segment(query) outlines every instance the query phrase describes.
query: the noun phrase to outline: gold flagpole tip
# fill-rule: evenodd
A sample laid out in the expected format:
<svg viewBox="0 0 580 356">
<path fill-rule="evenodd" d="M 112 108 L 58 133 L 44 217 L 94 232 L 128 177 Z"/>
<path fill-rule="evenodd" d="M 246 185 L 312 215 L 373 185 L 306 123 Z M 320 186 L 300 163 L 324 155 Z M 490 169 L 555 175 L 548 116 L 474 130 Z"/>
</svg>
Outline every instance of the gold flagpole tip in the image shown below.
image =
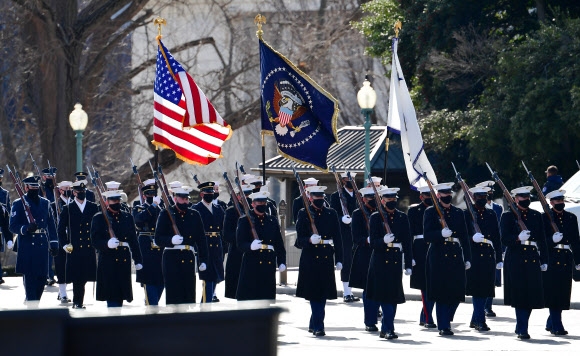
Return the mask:
<svg viewBox="0 0 580 356">
<path fill-rule="evenodd" d="M 161 31 L 162 29 L 162 25 L 167 25 L 167 23 L 166 19 L 159 17 L 157 17 L 154 21 L 154 25 L 157 26 L 158 30 L 158 38 L 159 40 L 162 36 Z"/>
<path fill-rule="evenodd" d="M 394 27 L 395 33 L 395 37 L 398 38 L 399 36 L 399 32 L 402 28 L 402 23 L 399 19 L 395 24 Z"/>
<path fill-rule="evenodd" d="M 263 34 L 262 27 L 262 25 L 266 23 L 266 17 L 260 14 L 259 14 L 255 16 L 254 23 L 257 25 L 258 29 L 256 33 L 257 37 L 261 39 Z"/>
</svg>

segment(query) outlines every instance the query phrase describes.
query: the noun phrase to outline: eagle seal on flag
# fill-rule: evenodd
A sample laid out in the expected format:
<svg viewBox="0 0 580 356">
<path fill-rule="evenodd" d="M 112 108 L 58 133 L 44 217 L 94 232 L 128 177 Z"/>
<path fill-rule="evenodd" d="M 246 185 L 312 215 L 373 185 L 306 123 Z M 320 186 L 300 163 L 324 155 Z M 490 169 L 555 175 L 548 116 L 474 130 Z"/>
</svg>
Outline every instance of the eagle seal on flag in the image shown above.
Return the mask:
<svg viewBox="0 0 580 356">
<path fill-rule="evenodd" d="M 278 124 L 275 128 L 277 134 L 284 137 L 288 132 L 288 126 L 291 130 L 291 136 L 295 136 L 296 129 L 292 123 L 293 120 L 302 116 L 308 109 L 302 104 L 306 103 L 300 94 L 288 80 L 282 80 L 274 84 L 273 102 L 274 110 L 278 114 L 278 118 L 273 119 L 273 122 Z"/>
</svg>

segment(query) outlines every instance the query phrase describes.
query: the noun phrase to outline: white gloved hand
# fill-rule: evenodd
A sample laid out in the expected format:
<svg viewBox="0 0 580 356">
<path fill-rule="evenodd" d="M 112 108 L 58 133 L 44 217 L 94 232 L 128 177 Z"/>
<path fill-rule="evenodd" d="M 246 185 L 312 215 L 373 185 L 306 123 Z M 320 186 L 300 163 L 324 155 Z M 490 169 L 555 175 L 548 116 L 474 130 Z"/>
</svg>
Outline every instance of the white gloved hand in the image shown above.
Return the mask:
<svg viewBox="0 0 580 356">
<path fill-rule="evenodd" d="M 370 243 L 370 236 L 368 236 L 367 239 L 367 243 L 371 244 Z"/>
<path fill-rule="evenodd" d="M 540 267 L 541 271 L 543 272 L 547 271 L 548 267 L 548 265 L 546 264 L 542 264 Z"/>
<path fill-rule="evenodd" d="M 518 237 L 520 241 L 525 241 L 529 239 L 530 237 L 530 231 L 528 230 L 524 230 L 519 233 Z"/>
<path fill-rule="evenodd" d="M 6 244 L 7 248 L 11 250 L 13 247 L 13 241 L 9 240 Z"/>
<path fill-rule="evenodd" d="M 480 233 L 475 233 L 472 238 L 475 243 L 479 243 L 483 242 L 484 238 L 484 235 Z"/>
<path fill-rule="evenodd" d="M 580 264 L 579 264 L 575 266 L 575 269 L 580 271 Z"/>
<path fill-rule="evenodd" d="M 136 264 L 135 266 L 135 270 L 137 270 L 137 271 L 142 269 L 143 267 L 143 265 L 141 264 Z"/>
<path fill-rule="evenodd" d="M 338 271 L 342 270 L 343 266 L 341 262 L 337 262 L 336 265 L 336 270 Z"/>
<path fill-rule="evenodd" d="M 204 271 L 208 268 L 207 267 L 205 263 L 201 263 L 199 267 L 199 271 Z"/>
<path fill-rule="evenodd" d="M 351 216 L 347 215 L 343 215 L 345 216 L 342 216 L 342 222 L 345 224 L 350 224 L 352 220 Z"/>
<path fill-rule="evenodd" d="M 153 204 L 158 205 L 161 203 L 161 198 L 160 196 L 156 196 L 154 197 L 153 198 Z"/>
<path fill-rule="evenodd" d="M 563 238 L 563 234 L 561 232 L 557 232 L 553 234 L 552 238 L 554 243 L 559 243 Z"/>
<path fill-rule="evenodd" d="M 284 264 L 280 264 L 278 268 L 279 270 L 279 272 L 283 272 L 286 271 L 286 265 Z"/>
<path fill-rule="evenodd" d="M 449 228 L 445 227 L 446 228 L 442 229 L 441 233 L 444 238 L 446 238 L 451 237 L 453 232 Z"/>
<path fill-rule="evenodd" d="M 262 240 L 253 240 L 250 246 L 251 250 L 257 250 L 261 249 L 262 245 Z"/>
<path fill-rule="evenodd" d="M 410 269 L 405 269 L 404 274 L 408 276 L 411 276 L 412 274 L 412 270 Z"/>
<path fill-rule="evenodd" d="M 498 269 L 498 270 L 503 268 L 503 262 L 500 262 L 496 264 L 496 269 Z"/>
<path fill-rule="evenodd" d="M 171 241 L 173 245 L 181 245 L 183 241 L 183 236 L 178 235 L 174 235 Z"/>
<path fill-rule="evenodd" d="M 466 261 L 465 264 L 465 270 L 467 270 L 471 268 L 471 263 L 468 261 Z"/>
<path fill-rule="evenodd" d="M 319 244 L 321 241 L 322 240 L 320 235 L 314 234 L 312 236 L 311 234 L 310 242 L 313 244 Z"/>
<path fill-rule="evenodd" d="M 393 242 L 395 238 L 394 234 L 390 233 L 392 234 L 385 234 L 384 237 L 384 242 L 387 244 Z"/>
<path fill-rule="evenodd" d="M 412 265 L 413 267 L 416 266 L 416 262 L 413 258 L 412 260 Z"/>
<path fill-rule="evenodd" d="M 108 239 L 108 246 L 110 249 L 114 249 L 118 247 L 119 245 L 119 240 L 115 237 Z"/>
</svg>

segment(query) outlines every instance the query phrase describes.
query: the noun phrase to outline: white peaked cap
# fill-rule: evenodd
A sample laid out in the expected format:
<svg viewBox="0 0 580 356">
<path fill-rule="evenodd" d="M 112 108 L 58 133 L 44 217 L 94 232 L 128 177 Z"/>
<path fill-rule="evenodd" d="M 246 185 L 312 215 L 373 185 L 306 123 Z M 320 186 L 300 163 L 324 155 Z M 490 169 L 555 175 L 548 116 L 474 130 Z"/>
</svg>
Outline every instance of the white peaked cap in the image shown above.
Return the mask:
<svg viewBox="0 0 580 356">
<path fill-rule="evenodd" d="M 384 195 L 393 195 L 397 193 L 400 189 L 401 188 L 393 187 L 391 188 L 385 187 L 378 191 L 379 195 L 383 196 Z"/>
<path fill-rule="evenodd" d="M 360 194 L 363 196 L 370 195 L 374 195 L 374 191 L 372 187 L 367 187 L 359 189 Z"/>
<path fill-rule="evenodd" d="M 103 192 L 103 196 L 108 199 L 120 199 L 122 195 L 120 194 L 124 192 L 121 190 L 111 190 L 113 191 L 109 191 Z"/>
<path fill-rule="evenodd" d="M 340 173 L 341 178 L 348 178 L 348 177 L 347 173 L 349 172 L 343 172 L 344 173 Z M 356 173 L 354 172 L 350 172 L 351 178 L 352 176 L 353 180 L 356 175 Z"/>
<path fill-rule="evenodd" d="M 149 179 L 148 179 L 143 182 L 143 185 L 146 186 L 151 185 L 155 185 L 156 183 L 155 179 L 153 178 Z"/>
<path fill-rule="evenodd" d="M 172 189 L 175 194 L 180 194 L 189 195 L 189 194 L 193 189 L 192 187 L 188 186 L 180 186 L 182 187 L 177 187 Z"/>
<path fill-rule="evenodd" d="M 522 186 L 524 187 L 519 187 L 512 190 L 511 189 L 511 193 L 512 195 L 523 194 L 529 194 L 533 188 L 532 186 Z"/>
<path fill-rule="evenodd" d="M 476 184 L 476 187 L 493 187 L 495 184 L 495 182 L 490 180 L 488 181 L 486 181 Z"/>
<path fill-rule="evenodd" d="M 429 186 L 422 186 L 417 189 L 419 193 L 430 193 L 430 189 Z"/>
<path fill-rule="evenodd" d="M 449 190 L 453 187 L 454 183 L 452 182 L 449 182 L 445 183 L 441 183 L 434 186 L 433 187 L 436 191 L 445 190 Z"/>
<path fill-rule="evenodd" d="M 483 193 L 487 194 L 491 189 L 491 187 L 487 186 L 477 186 L 469 189 L 470 192 L 474 194 L 483 194 Z"/>
<path fill-rule="evenodd" d="M 174 190 L 176 188 L 182 187 L 183 185 L 184 184 L 179 181 L 173 181 L 169 183 L 168 184 L 170 189 Z"/>
<path fill-rule="evenodd" d="M 269 193 L 266 189 L 266 191 L 262 191 L 261 189 L 261 191 L 254 193 L 250 194 L 249 197 L 250 198 L 253 200 L 260 199 L 267 199 L 269 195 Z"/>
<path fill-rule="evenodd" d="M 306 190 L 307 191 L 311 193 L 324 193 L 324 191 L 328 188 L 325 186 L 310 186 L 305 188 Z"/>
<path fill-rule="evenodd" d="M 560 190 L 555 190 L 549 193 L 545 196 L 545 198 L 550 200 L 552 199 L 559 198 L 563 198 L 566 192 L 565 190 L 559 189 Z"/>
<path fill-rule="evenodd" d="M 59 183 L 58 182 L 58 187 L 61 188 L 72 187 L 73 183 L 72 181 L 63 181 Z M 85 182 L 86 184 L 86 181 Z"/>
</svg>

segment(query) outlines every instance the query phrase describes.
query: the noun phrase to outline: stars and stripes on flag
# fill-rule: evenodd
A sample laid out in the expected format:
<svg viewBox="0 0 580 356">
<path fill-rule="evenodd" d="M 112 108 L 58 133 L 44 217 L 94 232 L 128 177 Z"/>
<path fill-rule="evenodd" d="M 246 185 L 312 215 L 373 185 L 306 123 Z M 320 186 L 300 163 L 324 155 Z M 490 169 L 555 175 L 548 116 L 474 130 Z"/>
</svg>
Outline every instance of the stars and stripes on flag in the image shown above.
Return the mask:
<svg viewBox="0 0 580 356">
<path fill-rule="evenodd" d="M 175 152 L 177 157 L 188 163 L 206 165 L 221 157 L 221 149 L 223 144 L 232 134 L 231 128 L 222 118 L 192 78 L 174 58 L 159 39 L 156 66 L 156 75 L 154 85 L 154 115 L 153 144 L 171 149 Z"/>
</svg>

